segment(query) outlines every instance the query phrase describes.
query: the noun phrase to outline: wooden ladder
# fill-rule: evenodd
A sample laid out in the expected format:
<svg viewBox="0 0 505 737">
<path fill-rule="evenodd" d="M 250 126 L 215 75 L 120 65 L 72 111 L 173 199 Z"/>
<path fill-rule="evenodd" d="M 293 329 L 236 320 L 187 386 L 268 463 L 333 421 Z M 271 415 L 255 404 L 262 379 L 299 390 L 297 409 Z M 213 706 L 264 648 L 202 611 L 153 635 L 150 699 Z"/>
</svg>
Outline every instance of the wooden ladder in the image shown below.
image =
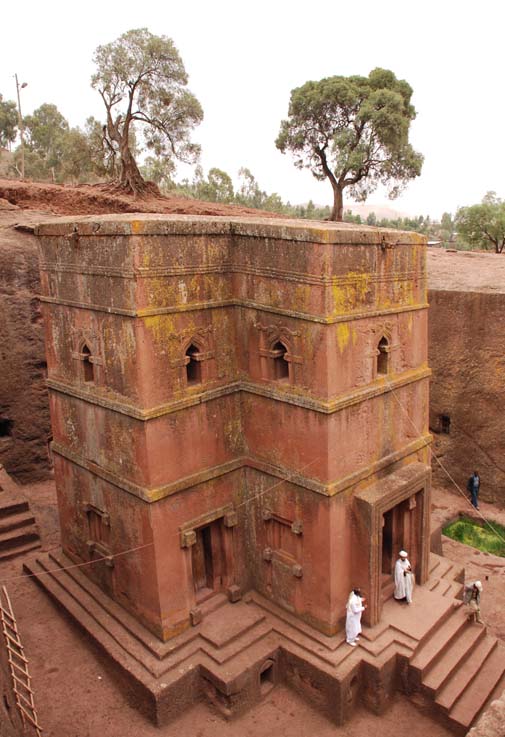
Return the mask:
<svg viewBox="0 0 505 737">
<path fill-rule="evenodd" d="M 16 622 L 7 590 L 4 586 L 0 588 L 0 619 L 5 640 L 9 665 L 16 701 L 25 730 L 28 722 L 36 732 L 37 737 L 41 737 L 42 729 L 39 724 L 34 701 L 34 695 L 31 685 L 31 679 L 28 669 L 28 661 L 25 657 Z"/>
</svg>

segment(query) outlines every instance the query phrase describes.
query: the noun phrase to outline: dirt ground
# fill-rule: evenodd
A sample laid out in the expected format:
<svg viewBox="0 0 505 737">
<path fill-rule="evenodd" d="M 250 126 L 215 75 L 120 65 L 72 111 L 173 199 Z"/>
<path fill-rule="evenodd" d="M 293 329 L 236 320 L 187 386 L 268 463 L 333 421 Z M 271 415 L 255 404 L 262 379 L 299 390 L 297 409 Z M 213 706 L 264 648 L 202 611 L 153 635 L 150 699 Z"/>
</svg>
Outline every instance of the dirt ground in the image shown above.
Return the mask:
<svg viewBox="0 0 505 737">
<path fill-rule="evenodd" d="M 491 293 L 503 293 L 505 289 L 505 254 L 496 254 L 491 252 L 471 251 L 454 251 L 437 248 L 427 248 L 428 281 L 429 289 L 482 292 Z"/>
<path fill-rule="evenodd" d="M 128 195 L 117 194 L 110 185 L 101 184 L 76 186 L 0 179 L 0 209 L 14 206 L 24 210 L 38 210 L 57 215 L 85 215 L 130 212 L 224 216 L 239 216 L 250 215 L 268 217 L 279 217 L 277 214 L 235 205 L 200 201 L 185 197 L 172 195 L 160 197 L 138 198 Z"/>
<path fill-rule="evenodd" d="M 278 685 L 262 703 L 235 722 L 226 722 L 204 704 L 198 704 L 173 723 L 161 729 L 155 727 L 138 712 L 119 688 L 108 668 L 106 659 L 93 649 L 76 627 L 66 620 L 44 593 L 21 572 L 22 558 L 0 565 L 0 584 L 6 585 L 10 594 L 32 674 L 39 716 L 46 737 L 172 737 L 224 737 L 234 735 L 245 737 L 265 737 L 274 733 L 278 737 L 306 737 L 310 735 L 341 737 L 384 737 L 407 734 L 411 737 L 448 737 L 449 732 L 399 695 L 386 715 L 379 718 L 362 709 L 343 727 L 339 729 L 286 687 Z M 448 540 L 443 540 L 444 554 L 466 566 L 468 579 L 481 578 L 484 584 L 482 612 L 489 631 L 505 639 L 505 559 L 484 554 Z M 53 480 L 24 487 L 39 522 L 44 551 L 58 546 L 59 539 L 57 507 Z M 459 511 L 471 511 L 467 499 L 442 489 L 435 489 L 433 496 L 433 527 L 456 517 Z M 505 512 L 483 502 L 480 509 L 487 518 L 505 522 Z"/>
</svg>

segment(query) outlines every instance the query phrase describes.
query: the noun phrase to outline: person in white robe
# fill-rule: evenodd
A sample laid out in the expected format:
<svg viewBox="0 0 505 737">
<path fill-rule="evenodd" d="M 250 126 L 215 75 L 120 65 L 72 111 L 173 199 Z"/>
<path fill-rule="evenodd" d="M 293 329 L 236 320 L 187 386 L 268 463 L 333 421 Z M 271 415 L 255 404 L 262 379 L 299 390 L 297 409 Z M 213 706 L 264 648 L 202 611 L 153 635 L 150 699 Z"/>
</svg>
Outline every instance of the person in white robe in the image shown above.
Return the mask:
<svg viewBox="0 0 505 737">
<path fill-rule="evenodd" d="M 361 592 L 359 588 L 356 588 L 350 593 L 346 608 L 346 643 L 354 647 L 356 646 L 359 639 L 359 635 L 362 631 L 361 624 L 361 616 L 366 607 L 364 603 L 365 602 L 365 598 L 361 596 Z"/>
<path fill-rule="evenodd" d="M 398 600 L 406 600 L 408 604 L 412 604 L 412 598 L 415 581 L 414 577 L 408 557 L 408 553 L 402 549 L 399 554 L 399 559 L 396 561 L 394 571 L 394 581 L 395 585 L 394 592 L 394 598 Z"/>
</svg>

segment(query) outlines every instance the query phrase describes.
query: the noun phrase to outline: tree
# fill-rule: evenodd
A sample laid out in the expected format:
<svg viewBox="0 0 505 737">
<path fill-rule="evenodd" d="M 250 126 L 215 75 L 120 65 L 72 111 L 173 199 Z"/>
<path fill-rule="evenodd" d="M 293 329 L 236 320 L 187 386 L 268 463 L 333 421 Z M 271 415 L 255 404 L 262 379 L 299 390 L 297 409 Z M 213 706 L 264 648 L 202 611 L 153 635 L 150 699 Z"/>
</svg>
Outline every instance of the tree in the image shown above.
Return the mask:
<svg viewBox="0 0 505 737">
<path fill-rule="evenodd" d="M 289 151 L 294 155 L 296 168 L 308 168 L 317 180 L 329 179 L 333 190 L 333 208 L 330 219 L 341 221 L 343 217 L 343 192 L 347 187 L 355 200 L 362 201 L 381 183 L 389 187 L 389 198 L 396 197 L 409 180 L 420 174 L 423 158 L 408 142 L 410 124 L 417 114 L 411 103 L 412 90 L 406 81 L 398 80 L 392 71 L 376 68 L 367 77 L 355 76 L 347 77 L 337 76 L 326 78 L 316 82 L 310 81 L 292 91 L 287 120 L 283 121 L 275 144 L 282 153 Z"/>
<path fill-rule="evenodd" d="M 168 190 L 172 189 L 175 185 L 172 176 L 175 172 L 175 165 L 173 161 L 174 160 L 152 156 L 147 156 L 140 169 L 142 175 L 145 179 L 153 182 L 158 186 Z"/>
<path fill-rule="evenodd" d="M 16 105 L 13 101 L 4 101 L 2 96 L 0 93 L 0 147 L 9 147 L 15 140 L 17 135 L 18 117 Z"/>
<path fill-rule="evenodd" d="M 100 94 L 105 105 L 107 120 L 105 129 L 108 145 L 117 151 L 121 163 L 120 186 L 136 194 L 141 194 L 149 188 L 140 172 L 131 149 L 131 132 L 133 123 L 143 128 L 143 143 L 158 157 L 174 158 L 189 163 L 194 163 L 200 151 L 199 146 L 190 141 L 190 131 L 203 120 L 203 111 L 197 99 L 186 87 L 188 79 L 181 58 L 171 39 L 164 36 L 154 36 L 146 28 L 131 30 L 122 35 L 114 42 L 97 48 L 94 58 L 97 70 L 92 79 L 92 85 Z"/>
<path fill-rule="evenodd" d="M 24 124 L 27 137 L 27 149 L 35 154 L 34 161 L 38 156 L 44 163 L 47 171 L 55 182 L 58 177 L 63 159 L 64 139 L 70 129 L 67 121 L 54 104 L 44 103 L 29 116 L 24 117 Z"/>
<path fill-rule="evenodd" d="M 208 184 L 211 196 L 210 199 L 216 202 L 222 202 L 226 203 L 233 202 L 235 196 L 233 184 L 232 180 L 228 173 L 218 168 L 214 167 L 209 170 L 208 175 Z"/>
<path fill-rule="evenodd" d="M 71 129 L 63 136 L 61 144 L 62 156 L 61 166 L 59 172 L 61 181 L 67 181 L 70 179 L 75 184 L 85 181 L 89 181 L 95 172 L 90 141 L 86 133 L 77 127 Z"/>
<path fill-rule="evenodd" d="M 439 238 L 444 241 L 444 244 L 449 244 L 453 239 L 454 232 L 455 228 L 455 224 L 451 214 L 445 211 L 442 215 L 440 226 L 438 233 Z"/>
<path fill-rule="evenodd" d="M 492 245 L 496 253 L 502 253 L 505 246 L 505 202 L 497 197 L 494 192 L 488 192 L 480 204 L 459 208 L 456 214 L 455 223 L 458 235 L 471 247 L 487 249 Z"/>
</svg>

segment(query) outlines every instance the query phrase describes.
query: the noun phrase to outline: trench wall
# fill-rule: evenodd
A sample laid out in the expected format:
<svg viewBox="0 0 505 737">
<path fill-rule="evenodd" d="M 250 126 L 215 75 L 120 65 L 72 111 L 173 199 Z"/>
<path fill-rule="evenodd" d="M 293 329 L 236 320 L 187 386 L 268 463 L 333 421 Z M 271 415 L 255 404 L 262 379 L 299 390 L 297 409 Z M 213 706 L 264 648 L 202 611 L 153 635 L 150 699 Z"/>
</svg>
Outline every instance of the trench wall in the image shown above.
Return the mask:
<svg viewBox="0 0 505 737">
<path fill-rule="evenodd" d="M 505 505 L 505 436 L 503 432 L 503 409 L 505 405 L 505 294 L 474 292 L 429 290 L 429 364 L 432 370 L 430 397 L 430 428 L 434 435 L 434 451 L 462 489 L 466 492 L 466 481 L 475 468 L 481 476 L 481 498 L 486 501 Z M 451 484 L 435 460 L 433 466 L 434 484 Z"/>
</svg>

